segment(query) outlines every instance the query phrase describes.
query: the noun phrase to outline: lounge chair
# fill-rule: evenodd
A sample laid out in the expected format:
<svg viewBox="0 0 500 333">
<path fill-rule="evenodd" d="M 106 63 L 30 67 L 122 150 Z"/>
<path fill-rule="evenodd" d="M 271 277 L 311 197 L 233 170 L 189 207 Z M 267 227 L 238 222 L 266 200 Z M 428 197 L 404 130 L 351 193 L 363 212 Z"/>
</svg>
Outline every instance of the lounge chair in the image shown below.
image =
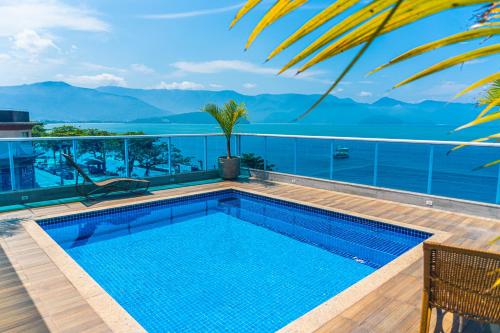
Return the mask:
<svg viewBox="0 0 500 333">
<path fill-rule="evenodd" d="M 75 186 L 77 193 L 87 198 L 93 194 L 99 193 L 108 194 L 112 192 L 121 191 L 131 192 L 142 188 L 146 193 L 148 190 L 150 185 L 149 181 L 140 179 L 124 178 L 112 178 L 101 181 L 93 181 L 73 159 L 69 154 L 61 154 L 66 159 L 67 163 L 77 171 L 77 174 Z M 78 175 L 81 175 L 84 180 L 82 184 L 79 184 Z M 92 185 L 94 186 L 87 186 Z"/>
<path fill-rule="evenodd" d="M 444 311 L 452 313 L 466 319 L 470 319 L 485 323 L 500 324 L 500 287 L 492 288 L 499 275 L 500 269 L 500 253 L 482 251 L 444 245 L 432 242 L 425 242 L 423 246 L 424 250 L 424 284 L 420 333 L 429 333 L 430 320 L 432 308 L 436 308 L 440 312 Z M 442 331 L 441 322 L 438 317 L 436 331 Z M 463 319 L 458 325 L 459 332 L 463 327 Z"/>
</svg>

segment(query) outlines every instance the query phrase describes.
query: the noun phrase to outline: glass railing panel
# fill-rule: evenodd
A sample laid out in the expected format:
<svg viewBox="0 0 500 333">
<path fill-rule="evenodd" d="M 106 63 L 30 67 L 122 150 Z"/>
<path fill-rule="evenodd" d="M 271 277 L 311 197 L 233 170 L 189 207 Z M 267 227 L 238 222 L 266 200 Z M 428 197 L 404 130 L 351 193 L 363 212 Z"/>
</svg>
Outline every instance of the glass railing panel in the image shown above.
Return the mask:
<svg viewBox="0 0 500 333">
<path fill-rule="evenodd" d="M 383 142 L 378 142 L 378 162 L 377 173 L 374 185 L 387 188 L 422 193 L 426 193 L 428 180 L 430 153 L 431 146 L 426 144 L 401 143 Z"/>
<path fill-rule="evenodd" d="M 375 147 L 375 143 L 366 141 L 344 140 L 333 140 L 332 157 L 333 170 L 332 172 L 334 180 L 338 181 L 369 185 L 373 185 Z"/>
<path fill-rule="evenodd" d="M 126 177 L 126 171 L 124 145 L 124 139 L 79 139 L 77 142 L 77 146 L 76 161 L 88 175 L 92 180 L 97 181 L 108 178 L 115 177 Z"/>
<path fill-rule="evenodd" d="M 128 162 L 127 169 L 128 175 L 134 178 L 143 178 L 159 176 L 164 176 L 169 174 L 168 139 L 160 138 L 129 138 L 127 141 L 128 155 L 127 153 Z"/>
<path fill-rule="evenodd" d="M 266 158 L 266 148 L 267 138 L 260 136 L 241 136 L 241 164 L 243 168 L 264 169 L 264 164 L 274 164 L 274 160 L 267 158 L 266 163 L 263 162 Z"/>
<path fill-rule="evenodd" d="M 481 168 L 481 166 L 499 159 L 500 155 L 499 149 L 495 147 L 487 147 L 469 146 L 449 153 L 453 146 L 443 145 L 435 145 L 431 193 L 437 195 L 484 202 L 495 203 L 496 199 L 498 176 L 498 165 L 486 168 Z"/>
<path fill-rule="evenodd" d="M 67 185 L 71 185 L 75 183 L 75 172 L 73 168 L 67 165 L 66 161 L 62 155 L 62 153 L 73 155 L 73 141 L 67 140 L 33 141 L 13 142 L 14 152 L 14 160 L 16 171 L 16 189 L 46 188 Z"/>
<path fill-rule="evenodd" d="M 225 137 L 221 136 L 207 136 L 207 170 L 214 170 L 218 169 L 218 158 L 222 156 L 226 156 L 227 154 L 226 141 Z M 237 148 L 234 140 L 230 142 L 232 143 L 231 152 L 234 155 L 238 154 L 236 153 Z"/>
<path fill-rule="evenodd" d="M 269 137 L 267 140 L 267 155 L 268 161 L 273 161 L 267 163 L 267 171 L 274 171 L 284 173 L 297 173 L 297 168 L 298 156 L 296 153 L 297 143 L 300 139 L 291 138 L 287 138 Z"/>
<path fill-rule="evenodd" d="M 10 168 L 8 148 L 8 142 L 0 142 L 0 192 L 7 192 L 12 190 L 10 174 Z"/>
<path fill-rule="evenodd" d="M 177 174 L 180 173 L 184 173 L 200 171 L 204 169 L 204 148 L 205 146 L 204 137 L 171 137 L 171 158 L 172 172 Z"/>
<path fill-rule="evenodd" d="M 333 156 L 331 154 L 331 140 L 309 139 L 298 139 L 296 148 L 297 154 L 297 170 L 296 174 L 311 177 L 328 179 L 330 175 L 330 167 Z M 292 160 L 292 154 L 289 159 Z"/>
</svg>

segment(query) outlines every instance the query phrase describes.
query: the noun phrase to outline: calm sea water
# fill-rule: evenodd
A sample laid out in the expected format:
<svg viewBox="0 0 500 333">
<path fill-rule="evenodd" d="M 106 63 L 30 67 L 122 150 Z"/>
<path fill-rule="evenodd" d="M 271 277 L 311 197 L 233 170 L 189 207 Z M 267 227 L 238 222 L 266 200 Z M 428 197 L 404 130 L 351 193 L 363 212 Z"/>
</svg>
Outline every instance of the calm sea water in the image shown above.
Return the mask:
<svg viewBox="0 0 500 333">
<path fill-rule="evenodd" d="M 263 137 L 241 137 L 241 153 L 253 153 L 266 159 L 268 167 L 275 171 L 361 184 L 372 185 L 415 192 L 493 203 L 500 199 L 498 178 L 499 166 L 477 169 L 482 165 L 500 159 L 500 149 L 489 147 L 468 147 L 449 154 L 452 145 L 434 145 L 432 149 L 429 144 L 380 143 L 376 146 L 374 142 L 307 139 L 296 140 L 285 138 L 269 138 L 265 144 Z M 454 141 L 467 141 L 499 131 L 493 127 L 480 127 L 456 133 L 450 133 L 454 127 L 444 125 L 438 126 L 355 125 L 351 126 L 286 124 L 251 124 L 238 126 L 237 131 L 241 133 L 262 133 L 341 136 L 350 137 L 385 138 Z M 92 123 L 74 124 L 83 128 L 99 128 L 119 133 L 129 131 L 143 131 L 148 134 L 209 133 L 219 132 L 217 125 L 171 124 Z M 191 157 L 192 164 L 201 163 L 204 159 L 204 146 L 202 137 L 192 138 L 173 138 L 172 143 L 182 151 L 182 155 Z M 208 141 L 207 168 L 217 168 L 217 157 L 224 154 L 225 145 L 222 137 L 210 137 Z M 348 159 L 336 159 L 332 157 L 338 148 L 346 148 L 350 151 Z M 52 124 L 48 127 L 56 126 L 61 124 Z"/>
<path fill-rule="evenodd" d="M 498 128 L 484 126 L 453 133 L 454 126 L 445 125 L 343 125 L 303 124 L 245 124 L 243 125 L 238 125 L 236 131 L 243 133 L 295 134 L 306 135 L 316 135 L 356 137 L 389 138 L 431 140 L 442 140 L 451 141 L 470 140 L 493 133 L 498 133 Z M 130 131 L 142 131 L 147 134 L 171 134 L 194 133 L 215 133 L 220 131 L 217 125 L 197 124 L 169 124 L 147 123 L 68 123 L 65 124 L 57 123 L 47 125 L 47 128 L 64 125 L 71 125 L 83 128 L 96 128 L 118 133 L 122 133 Z"/>
</svg>

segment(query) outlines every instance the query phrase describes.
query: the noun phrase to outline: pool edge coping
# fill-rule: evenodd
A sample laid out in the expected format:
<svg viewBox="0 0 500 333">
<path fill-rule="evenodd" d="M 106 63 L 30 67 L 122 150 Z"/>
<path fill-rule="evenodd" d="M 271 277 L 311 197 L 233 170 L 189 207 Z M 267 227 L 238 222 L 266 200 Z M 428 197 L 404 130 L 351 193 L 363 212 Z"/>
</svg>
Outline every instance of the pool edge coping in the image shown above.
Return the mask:
<svg viewBox="0 0 500 333">
<path fill-rule="evenodd" d="M 95 208 L 89 207 L 76 211 L 51 214 L 38 218 L 32 218 L 23 222 L 23 227 L 39 246 L 56 265 L 63 274 L 73 285 L 85 300 L 103 320 L 113 332 L 147 332 L 144 328 L 72 258 L 66 252 L 61 246 L 46 233 L 37 221 L 91 212 L 100 211 L 146 203 L 219 192 L 228 190 L 232 190 L 311 207 L 327 211 L 339 213 L 383 223 L 421 231 L 432 234 L 428 240 L 442 242 L 451 237 L 451 233 L 429 228 L 376 217 L 327 206 L 320 205 L 305 201 L 292 199 L 282 196 L 265 193 L 240 187 L 234 184 L 223 187 L 225 188 L 201 190 L 188 193 L 151 197 L 133 202 L 119 202 L 108 206 Z M 422 257 L 422 244 L 419 244 L 369 275 L 281 328 L 277 332 L 312 332 L 317 330 L 344 311 L 397 275 Z"/>
</svg>

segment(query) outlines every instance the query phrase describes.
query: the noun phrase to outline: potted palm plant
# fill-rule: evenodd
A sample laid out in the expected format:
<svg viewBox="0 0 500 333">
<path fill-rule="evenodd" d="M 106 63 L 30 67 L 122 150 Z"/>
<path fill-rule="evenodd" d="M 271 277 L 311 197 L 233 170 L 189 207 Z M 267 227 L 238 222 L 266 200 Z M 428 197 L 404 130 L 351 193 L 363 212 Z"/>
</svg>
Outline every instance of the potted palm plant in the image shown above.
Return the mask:
<svg viewBox="0 0 500 333">
<path fill-rule="evenodd" d="M 234 127 L 241 119 L 246 119 L 247 115 L 247 110 L 244 103 L 237 103 L 233 100 L 230 100 L 221 107 L 214 104 L 207 104 L 203 110 L 211 115 L 217 122 L 221 128 L 226 139 L 227 155 L 225 156 L 219 157 L 219 171 L 221 178 L 229 180 L 232 179 L 236 179 L 240 173 L 240 157 L 231 155 L 231 138 Z"/>
</svg>

